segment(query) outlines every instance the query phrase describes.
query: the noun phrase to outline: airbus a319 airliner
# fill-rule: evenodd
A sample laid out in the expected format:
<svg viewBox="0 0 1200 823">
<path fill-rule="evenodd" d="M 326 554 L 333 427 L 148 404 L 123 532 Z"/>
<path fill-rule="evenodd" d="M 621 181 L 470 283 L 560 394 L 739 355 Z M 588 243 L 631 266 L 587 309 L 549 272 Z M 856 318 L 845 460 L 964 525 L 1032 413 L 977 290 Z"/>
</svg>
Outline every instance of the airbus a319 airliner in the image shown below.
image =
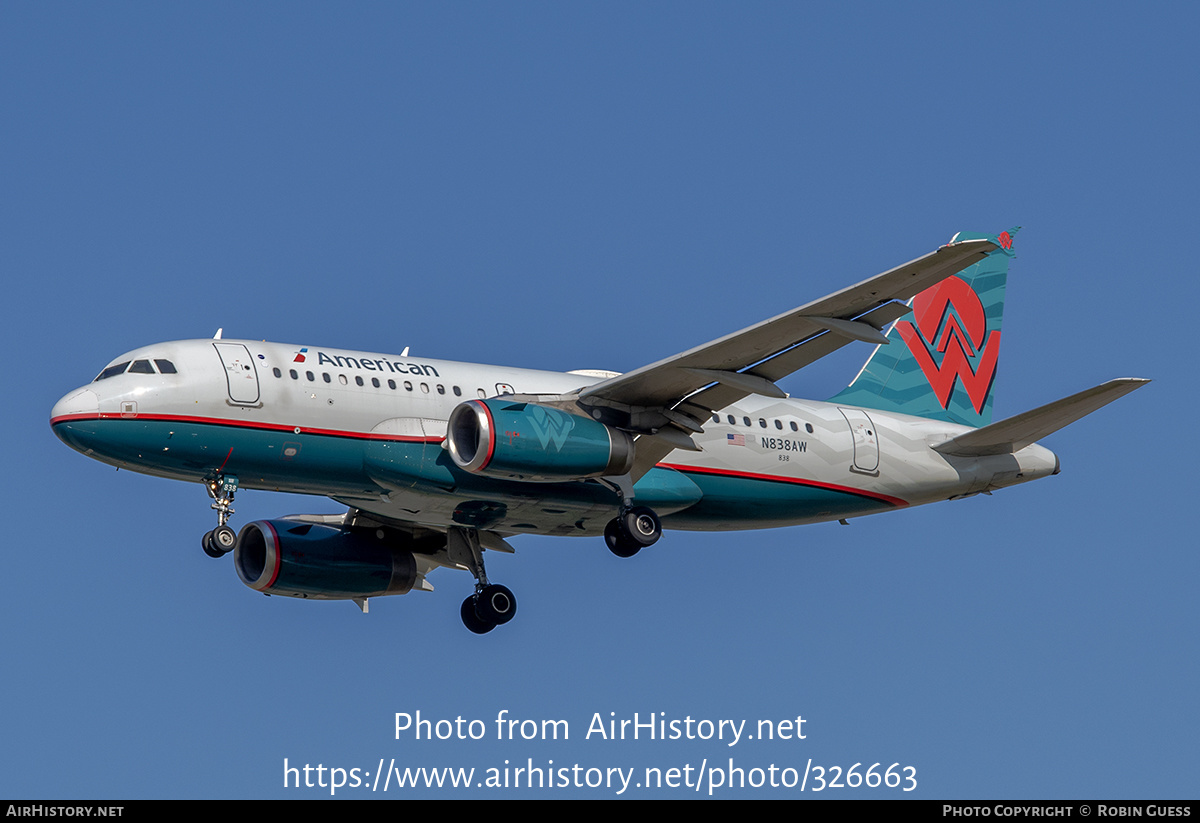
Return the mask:
<svg viewBox="0 0 1200 823">
<path fill-rule="evenodd" d="M 324 348 L 216 338 L 154 344 L 117 357 L 89 384 L 66 395 L 52 408 L 52 430 L 69 446 L 106 464 L 206 485 L 218 524 L 202 538 L 203 549 L 214 558 L 232 552 L 240 580 L 257 591 L 300 598 L 353 600 L 366 612 L 368 598 L 433 588 L 425 578 L 440 566 L 470 571 L 477 582 L 460 609 L 468 629 L 481 634 L 512 619 L 517 603 L 509 588 L 488 581 L 483 551 L 512 552 L 507 539 L 520 533 L 603 537 L 613 553 L 628 558 L 659 540 L 663 528 L 689 530 L 757 529 L 838 520 L 978 494 L 1058 473 L 1059 459 L 1036 441 L 1149 381 L 1120 378 L 994 424 L 990 422 L 1003 301 L 1014 230 L 995 236 L 961 233 L 932 253 L 789 312 L 630 372 L 548 372 Z M 850 386 L 825 402 L 790 399 L 775 381 L 854 341 L 876 344 L 875 350 Z M 241 487 L 326 496 L 350 507 L 344 515 L 298 515 L 246 524 L 238 534 L 228 524 L 235 493 Z"/>
</svg>

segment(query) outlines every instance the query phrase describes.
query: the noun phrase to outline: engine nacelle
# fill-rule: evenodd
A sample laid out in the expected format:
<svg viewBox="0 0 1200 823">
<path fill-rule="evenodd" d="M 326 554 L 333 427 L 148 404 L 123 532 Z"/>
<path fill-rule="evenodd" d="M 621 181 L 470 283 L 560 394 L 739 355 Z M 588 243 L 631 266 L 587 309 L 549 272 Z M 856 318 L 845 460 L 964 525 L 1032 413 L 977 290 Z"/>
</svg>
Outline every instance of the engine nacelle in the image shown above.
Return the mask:
<svg viewBox="0 0 1200 823">
<path fill-rule="evenodd" d="M 418 579 L 417 565 L 412 552 L 395 549 L 387 542 L 362 534 L 332 526 L 287 520 L 251 522 L 242 528 L 234 552 L 234 565 L 241 580 L 250 588 L 270 594 L 313 599 L 348 599 L 407 593 Z"/>
<path fill-rule="evenodd" d="M 531 481 L 560 481 L 628 473 L 632 465 L 634 453 L 633 439 L 630 435 L 583 416 L 539 404 L 490 399 L 466 401 L 455 408 L 447 423 L 447 447 L 456 465 L 469 472 L 490 476 Z"/>
</svg>

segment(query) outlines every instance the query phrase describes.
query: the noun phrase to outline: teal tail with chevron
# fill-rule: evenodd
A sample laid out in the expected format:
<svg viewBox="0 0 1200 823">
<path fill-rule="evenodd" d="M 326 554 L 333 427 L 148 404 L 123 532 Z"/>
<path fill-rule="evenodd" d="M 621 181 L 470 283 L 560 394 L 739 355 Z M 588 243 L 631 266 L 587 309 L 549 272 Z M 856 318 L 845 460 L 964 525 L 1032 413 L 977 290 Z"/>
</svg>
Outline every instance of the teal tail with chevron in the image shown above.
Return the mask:
<svg viewBox="0 0 1200 823">
<path fill-rule="evenodd" d="M 895 322 L 887 334 L 888 346 L 878 346 L 850 386 L 829 400 L 835 403 L 878 409 L 979 427 L 991 423 L 994 379 L 996 375 L 1007 272 L 1012 253 L 1012 239 L 1017 227 L 997 236 L 960 232 L 950 242 L 973 239 L 990 239 L 999 246 L 983 260 L 921 292 L 910 301 L 911 312 Z"/>
</svg>

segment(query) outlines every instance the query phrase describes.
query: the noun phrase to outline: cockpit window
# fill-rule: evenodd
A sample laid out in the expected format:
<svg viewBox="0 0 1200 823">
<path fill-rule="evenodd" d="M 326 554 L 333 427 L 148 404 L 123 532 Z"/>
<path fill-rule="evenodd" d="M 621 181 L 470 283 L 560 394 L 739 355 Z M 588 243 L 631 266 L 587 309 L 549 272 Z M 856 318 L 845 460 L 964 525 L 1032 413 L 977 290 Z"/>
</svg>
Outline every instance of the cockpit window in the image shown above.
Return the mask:
<svg viewBox="0 0 1200 823">
<path fill-rule="evenodd" d="M 127 361 L 111 366 L 105 369 L 97 376 L 93 382 L 95 382 L 115 376 L 124 373 L 130 364 L 130 361 Z"/>
<path fill-rule="evenodd" d="M 128 372 L 132 374 L 178 374 L 177 370 L 172 361 L 161 359 L 155 359 L 152 366 L 150 360 L 125 361 L 106 368 L 92 381 L 95 382 Z M 154 370 L 157 365 L 157 372 Z"/>
</svg>

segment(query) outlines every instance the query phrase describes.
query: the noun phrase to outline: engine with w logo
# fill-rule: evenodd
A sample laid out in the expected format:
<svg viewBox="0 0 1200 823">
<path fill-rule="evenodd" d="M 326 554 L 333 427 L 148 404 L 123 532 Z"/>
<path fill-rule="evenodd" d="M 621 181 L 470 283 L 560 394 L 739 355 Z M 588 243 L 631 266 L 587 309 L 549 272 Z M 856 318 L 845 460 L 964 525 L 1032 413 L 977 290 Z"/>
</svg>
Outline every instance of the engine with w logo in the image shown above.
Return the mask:
<svg viewBox="0 0 1200 823">
<path fill-rule="evenodd" d="M 491 399 L 468 401 L 456 407 L 447 426 L 447 446 L 456 464 L 469 472 L 500 478 L 553 482 L 621 474 L 628 471 L 633 459 L 633 439 L 630 435 L 583 416 L 540 404 Z"/>
</svg>

